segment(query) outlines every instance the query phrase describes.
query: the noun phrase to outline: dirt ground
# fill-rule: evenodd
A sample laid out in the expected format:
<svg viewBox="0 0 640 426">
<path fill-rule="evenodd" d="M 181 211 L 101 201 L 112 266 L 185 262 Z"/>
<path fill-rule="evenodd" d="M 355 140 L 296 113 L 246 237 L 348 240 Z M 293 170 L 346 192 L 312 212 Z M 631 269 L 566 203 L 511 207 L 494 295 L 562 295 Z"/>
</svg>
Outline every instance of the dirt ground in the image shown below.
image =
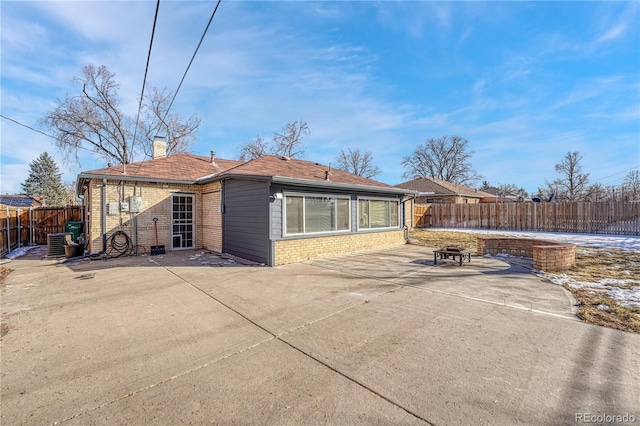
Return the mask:
<svg viewBox="0 0 640 426">
<path fill-rule="evenodd" d="M 215 261 L 213 254 L 200 251 L 61 264 L 34 253 L 6 264 L 13 270 L 1 289 L 1 319 L 7 333 L 0 339 L 1 424 L 169 424 L 188 423 L 295 424 L 574 424 L 579 413 L 640 416 L 637 402 L 640 398 L 640 336 L 580 322 L 576 318 L 575 300 L 565 289 L 533 275 L 525 268 L 475 256 L 461 267 L 451 262 L 434 263 L 429 248 L 408 245 L 397 249 L 330 258 L 272 268 Z"/>
</svg>

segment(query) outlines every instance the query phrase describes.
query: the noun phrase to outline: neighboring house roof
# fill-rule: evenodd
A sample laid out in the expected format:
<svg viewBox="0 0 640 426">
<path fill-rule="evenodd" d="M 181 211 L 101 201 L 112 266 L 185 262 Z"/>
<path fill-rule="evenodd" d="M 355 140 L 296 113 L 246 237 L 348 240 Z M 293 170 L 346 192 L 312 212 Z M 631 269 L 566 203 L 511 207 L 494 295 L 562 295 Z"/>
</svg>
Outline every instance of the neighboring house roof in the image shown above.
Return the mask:
<svg viewBox="0 0 640 426">
<path fill-rule="evenodd" d="M 418 196 L 429 196 L 433 197 L 438 196 L 461 196 L 481 198 L 491 196 L 493 195 L 462 185 L 437 179 L 424 177 L 416 179 L 396 185 L 396 187 L 418 191 Z"/>
<path fill-rule="evenodd" d="M 22 194 L 14 195 L 10 195 L 0 195 L 0 204 L 8 206 L 17 207 L 38 207 L 42 206 L 43 202 L 42 197 L 36 196 L 30 196 Z"/>
<path fill-rule="evenodd" d="M 186 153 L 180 153 L 165 157 L 126 165 L 124 174 L 122 166 L 109 167 L 80 173 L 78 180 L 78 190 L 84 179 L 101 178 L 113 178 L 137 181 L 196 183 L 205 183 L 235 177 L 252 177 L 293 184 L 331 187 L 340 186 L 361 186 L 381 190 L 392 193 L 411 193 L 383 183 L 329 167 L 318 163 L 285 157 L 272 156 L 268 155 L 246 162 L 231 160 L 217 159 L 212 163 L 210 158 Z M 329 178 L 326 180 L 326 172 L 330 170 Z"/>
<path fill-rule="evenodd" d="M 488 193 L 488 194 L 493 196 L 508 197 L 518 197 L 518 194 L 513 193 L 509 191 L 504 191 L 499 188 L 495 187 L 490 187 L 482 189 L 482 191 Z"/>
</svg>

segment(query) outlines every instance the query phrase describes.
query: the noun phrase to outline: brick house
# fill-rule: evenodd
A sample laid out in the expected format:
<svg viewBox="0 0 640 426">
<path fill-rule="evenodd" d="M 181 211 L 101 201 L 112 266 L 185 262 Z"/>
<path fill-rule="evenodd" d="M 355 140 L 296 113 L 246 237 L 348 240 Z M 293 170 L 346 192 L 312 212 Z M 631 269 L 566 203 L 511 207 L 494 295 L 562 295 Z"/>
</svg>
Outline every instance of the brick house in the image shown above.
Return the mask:
<svg viewBox="0 0 640 426">
<path fill-rule="evenodd" d="M 94 254 L 106 250 L 111 235 L 118 231 L 126 232 L 133 244 L 143 246 L 164 245 L 166 250 L 205 249 L 227 253 L 272 266 L 354 251 L 397 246 L 405 243 L 405 216 L 410 217 L 410 210 L 403 207 L 411 192 L 312 162 L 275 156 L 267 156 L 246 162 L 216 159 L 213 152 L 210 158 L 183 153 L 166 156 L 163 142 L 155 141 L 153 159 L 137 163 L 83 172 L 78 176 L 77 190 L 83 199 L 89 252 Z"/>
<path fill-rule="evenodd" d="M 424 177 L 416 179 L 396 185 L 396 187 L 417 192 L 415 203 L 418 204 L 441 203 L 464 203 L 473 204 L 481 202 L 483 198 L 494 196 L 479 190 L 462 185 L 433 178 Z"/>
</svg>

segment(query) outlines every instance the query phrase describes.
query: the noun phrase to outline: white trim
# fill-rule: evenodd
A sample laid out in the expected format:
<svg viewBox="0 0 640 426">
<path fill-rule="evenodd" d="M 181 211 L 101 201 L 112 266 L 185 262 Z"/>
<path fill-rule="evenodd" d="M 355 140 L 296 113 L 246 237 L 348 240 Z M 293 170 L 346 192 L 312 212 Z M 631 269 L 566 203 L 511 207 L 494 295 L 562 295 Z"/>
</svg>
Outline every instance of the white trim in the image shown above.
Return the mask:
<svg viewBox="0 0 640 426">
<path fill-rule="evenodd" d="M 357 196 L 357 231 L 387 230 L 396 229 L 401 229 L 401 201 L 395 198 L 381 197 L 377 197 Z M 360 200 L 373 201 L 385 201 L 397 204 L 397 224 L 393 226 L 381 227 L 360 227 Z M 370 219 L 369 224 L 370 226 Z"/>
<path fill-rule="evenodd" d="M 283 226 L 282 233 L 283 237 L 313 235 L 322 235 L 331 234 L 350 233 L 352 226 L 352 200 L 350 195 L 340 195 L 329 193 L 315 193 L 295 192 L 283 191 L 284 197 L 282 200 L 282 220 Z M 337 200 L 348 200 L 348 211 L 347 215 L 348 219 L 348 225 L 347 229 L 312 232 L 306 232 L 306 206 L 305 197 L 314 198 L 331 198 Z M 287 214 L 286 210 L 287 202 L 287 197 L 303 197 L 302 210 L 302 233 L 287 233 Z M 334 211 L 336 222 L 337 220 L 337 203 L 334 203 Z"/>
<path fill-rule="evenodd" d="M 192 193 L 175 192 L 170 194 L 170 222 L 169 226 L 170 246 L 172 251 L 183 250 L 193 250 L 196 246 L 197 227 L 196 224 L 197 217 L 196 200 L 196 195 Z M 192 241 L 192 245 L 189 247 L 174 247 L 174 236 L 179 236 L 182 243 L 182 234 L 180 233 L 174 234 L 173 230 L 174 222 L 174 197 L 190 197 L 192 200 L 192 218 L 190 222 L 183 223 L 184 225 L 191 225 Z M 178 226 L 183 224 L 179 222 Z"/>
</svg>

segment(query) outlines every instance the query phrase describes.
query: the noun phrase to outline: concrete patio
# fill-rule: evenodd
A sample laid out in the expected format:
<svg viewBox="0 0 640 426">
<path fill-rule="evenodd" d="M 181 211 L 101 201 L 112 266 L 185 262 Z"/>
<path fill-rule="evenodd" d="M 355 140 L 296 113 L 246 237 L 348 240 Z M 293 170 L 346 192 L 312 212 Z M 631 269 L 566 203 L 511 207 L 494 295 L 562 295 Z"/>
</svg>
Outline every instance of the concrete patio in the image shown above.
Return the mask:
<svg viewBox="0 0 640 426">
<path fill-rule="evenodd" d="M 519 266 L 477 256 L 461 267 L 448 262 L 434 266 L 432 252 L 427 248 L 409 245 L 394 250 L 356 254 L 271 268 L 217 260 L 214 254 L 201 251 L 60 264 L 33 252 L 6 265 L 14 270 L 2 287 L 1 394 L 2 424 L 151 424 L 202 423 L 279 424 L 575 424 L 578 414 L 633 415 L 637 422 L 640 396 L 640 336 L 586 324 L 576 321 L 571 294 Z"/>
</svg>

